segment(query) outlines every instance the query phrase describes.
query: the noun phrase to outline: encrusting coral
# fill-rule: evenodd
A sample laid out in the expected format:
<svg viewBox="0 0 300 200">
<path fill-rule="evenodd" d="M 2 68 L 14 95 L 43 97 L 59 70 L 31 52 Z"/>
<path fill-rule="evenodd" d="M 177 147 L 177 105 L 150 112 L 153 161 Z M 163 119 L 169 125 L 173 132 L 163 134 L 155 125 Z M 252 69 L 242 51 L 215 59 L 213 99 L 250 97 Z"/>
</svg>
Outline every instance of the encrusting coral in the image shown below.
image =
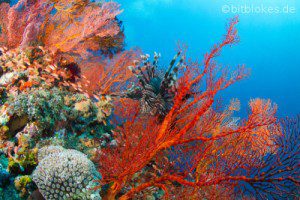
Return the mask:
<svg viewBox="0 0 300 200">
<path fill-rule="evenodd" d="M 86 155 L 78 151 L 65 149 L 59 146 L 48 146 L 41 149 L 39 155 L 39 164 L 34 172 L 32 176 L 34 181 L 38 185 L 39 190 L 42 194 L 47 200 L 56 199 L 73 199 L 100 200 L 99 190 L 92 190 L 97 184 L 93 180 L 97 179 L 101 179 L 101 175 L 97 171 L 95 166 L 92 161 L 89 160 Z"/>
<path fill-rule="evenodd" d="M 33 182 L 30 176 L 26 175 L 24 176 L 20 176 L 16 178 L 14 182 L 15 184 L 16 189 L 21 192 L 20 195 L 20 197 L 25 197 L 29 192 L 27 188 L 31 186 L 29 185 L 34 183 Z"/>
</svg>

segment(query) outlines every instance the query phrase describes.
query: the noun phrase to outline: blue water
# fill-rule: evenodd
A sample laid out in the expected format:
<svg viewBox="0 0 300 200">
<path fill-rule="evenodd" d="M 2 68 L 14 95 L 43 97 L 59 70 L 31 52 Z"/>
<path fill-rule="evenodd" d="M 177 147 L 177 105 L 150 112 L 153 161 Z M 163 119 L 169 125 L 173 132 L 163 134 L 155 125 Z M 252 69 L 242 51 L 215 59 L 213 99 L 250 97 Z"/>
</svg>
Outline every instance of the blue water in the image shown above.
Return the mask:
<svg viewBox="0 0 300 200">
<path fill-rule="evenodd" d="M 261 1 L 255 0 L 244 1 L 238 0 L 231 1 L 217 0 L 210 1 L 198 0 L 118 0 L 124 10 L 120 17 L 124 23 L 127 48 L 138 46 L 146 53 L 160 52 L 163 56 L 162 63 L 167 63 L 175 53 L 177 41 L 181 41 L 189 46 L 189 56 L 201 61 L 205 52 L 209 50 L 215 42 L 219 42 L 224 33 L 228 19 L 238 14 L 235 9 L 244 6 L 253 6 L 253 9 L 262 9 L 251 12 L 239 9 L 240 22 L 238 26 L 240 38 L 240 43 L 232 48 L 227 48 L 218 60 L 225 65 L 231 65 L 244 64 L 252 70 L 250 77 L 237 83 L 227 90 L 222 92 L 223 100 L 226 104 L 231 98 L 238 97 L 242 103 L 242 115 L 247 112 L 247 103 L 252 97 L 269 98 L 278 104 L 280 117 L 293 116 L 300 113 L 299 101 L 300 97 L 300 40 L 300 1 L 268 0 Z M 231 10 L 227 13 L 227 4 Z"/>
</svg>

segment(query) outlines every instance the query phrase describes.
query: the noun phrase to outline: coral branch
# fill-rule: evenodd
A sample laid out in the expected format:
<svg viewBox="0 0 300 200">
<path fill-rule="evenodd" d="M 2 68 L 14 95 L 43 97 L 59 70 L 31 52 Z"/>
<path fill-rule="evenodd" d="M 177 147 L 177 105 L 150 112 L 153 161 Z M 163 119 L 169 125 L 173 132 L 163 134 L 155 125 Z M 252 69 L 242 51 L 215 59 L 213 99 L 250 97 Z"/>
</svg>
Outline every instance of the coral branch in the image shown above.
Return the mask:
<svg viewBox="0 0 300 200">
<path fill-rule="evenodd" d="M 239 180 L 251 183 L 264 180 L 263 176 L 259 179 L 245 176 L 233 175 L 227 171 L 230 167 L 234 170 L 246 165 L 246 161 L 250 163 L 251 157 L 240 161 L 236 160 L 244 155 L 242 150 L 238 155 L 236 152 L 246 147 L 255 150 L 257 156 L 262 155 L 268 151 L 268 147 L 260 150 L 255 149 L 261 141 L 267 140 L 270 147 L 273 135 L 272 131 L 276 121 L 276 106 L 265 100 L 255 99 L 250 102 L 250 113 L 248 119 L 243 121 L 239 124 L 233 121 L 232 113 L 239 108 L 235 100 L 225 111 L 218 111 L 213 108 L 217 94 L 248 74 L 244 67 L 239 67 L 231 76 L 224 70 L 220 72 L 214 58 L 219 55 L 223 48 L 238 41 L 237 32 L 235 27 L 238 21 L 235 17 L 231 22 L 224 40 L 220 44 L 215 46 L 210 53 L 206 54 L 203 64 L 203 70 L 199 72 L 199 65 L 195 63 L 184 63 L 186 69 L 182 71 L 183 75 L 179 78 L 172 107 L 160 123 L 155 116 L 146 117 L 142 114 L 138 114 L 123 123 L 116 135 L 119 147 L 101 150 L 100 160 L 100 171 L 104 177 L 103 183 L 114 182 L 114 187 L 109 190 L 110 197 L 116 197 L 123 187 L 131 188 L 120 199 L 128 199 L 149 188 L 156 186 L 169 191 L 168 182 L 175 182 L 185 187 L 209 187 L 215 185 L 222 185 L 224 181 L 236 185 Z M 140 177 L 138 186 L 132 186 L 131 181 L 137 181 L 133 177 L 140 173 L 149 178 Z M 140 73 L 142 84 L 149 82 L 145 74 Z M 184 161 L 184 169 L 174 167 Z M 174 162 L 171 154 L 175 149 L 177 153 Z M 204 173 L 200 173 L 200 166 L 205 163 Z M 216 165 L 213 170 L 207 170 L 211 165 Z M 230 160 L 221 160 L 229 156 Z M 151 78 L 151 71 L 147 72 Z M 172 60 L 171 66 L 175 64 Z M 235 152 L 231 150 L 236 148 Z M 221 154 L 221 158 L 217 157 Z"/>
</svg>

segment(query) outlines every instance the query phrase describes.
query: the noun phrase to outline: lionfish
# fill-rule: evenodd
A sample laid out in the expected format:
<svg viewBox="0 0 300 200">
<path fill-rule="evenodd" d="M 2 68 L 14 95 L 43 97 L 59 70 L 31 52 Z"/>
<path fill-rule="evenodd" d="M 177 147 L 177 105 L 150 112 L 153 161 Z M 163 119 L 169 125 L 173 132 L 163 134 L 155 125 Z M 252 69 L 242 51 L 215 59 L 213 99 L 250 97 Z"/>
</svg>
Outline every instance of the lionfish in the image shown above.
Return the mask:
<svg viewBox="0 0 300 200">
<path fill-rule="evenodd" d="M 173 100 L 175 96 L 176 92 L 176 83 L 178 75 L 178 71 L 183 65 L 184 57 L 182 56 L 177 63 L 177 60 L 181 53 L 179 52 L 175 55 L 173 59 L 170 63 L 168 68 L 164 75 L 157 70 L 160 55 L 155 52 L 154 55 L 154 59 L 152 63 L 149 60 L 150 55 L 146 54 L 141 56 L 141 61 L 135 61 L 134 66 L 130 66 L 128 67 L 137 78 L 139 83 L 137 86 L 133 83 L 131 88 L 127 90 L 124 96 L 128 98 L 134 99 L 140 101 L 141 109 L 141 113 L 148 113 L 155 116 L 158 116 L 160 121 L 166 116 L 173 106 Z"/>
</svg>

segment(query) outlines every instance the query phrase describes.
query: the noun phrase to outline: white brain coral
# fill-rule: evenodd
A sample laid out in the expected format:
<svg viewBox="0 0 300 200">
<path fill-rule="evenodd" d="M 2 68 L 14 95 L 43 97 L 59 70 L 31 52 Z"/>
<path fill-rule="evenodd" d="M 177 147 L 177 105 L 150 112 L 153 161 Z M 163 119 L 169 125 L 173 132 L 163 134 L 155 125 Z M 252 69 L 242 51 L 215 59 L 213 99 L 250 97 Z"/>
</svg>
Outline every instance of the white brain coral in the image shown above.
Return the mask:
<svg viewBox="0 0 300 200">
<path fill-rule="evenodd" d="M 100 200 L 99 190 L 91 190 L 98 184 L 92 180 L 97 180 L 101 179 L 101 175 L 97 171 L 93 163 L 88 159 L 86 155 L 78 151 L 74 150 L 64 149 L 58 146 L 49 146 L 41 149 L 39 153 L 40 162 L 32 176 L 34 181 L 37 185 L 41 193 L 46 200 L 63 199 L 73 199 Z"/>
</svg>

